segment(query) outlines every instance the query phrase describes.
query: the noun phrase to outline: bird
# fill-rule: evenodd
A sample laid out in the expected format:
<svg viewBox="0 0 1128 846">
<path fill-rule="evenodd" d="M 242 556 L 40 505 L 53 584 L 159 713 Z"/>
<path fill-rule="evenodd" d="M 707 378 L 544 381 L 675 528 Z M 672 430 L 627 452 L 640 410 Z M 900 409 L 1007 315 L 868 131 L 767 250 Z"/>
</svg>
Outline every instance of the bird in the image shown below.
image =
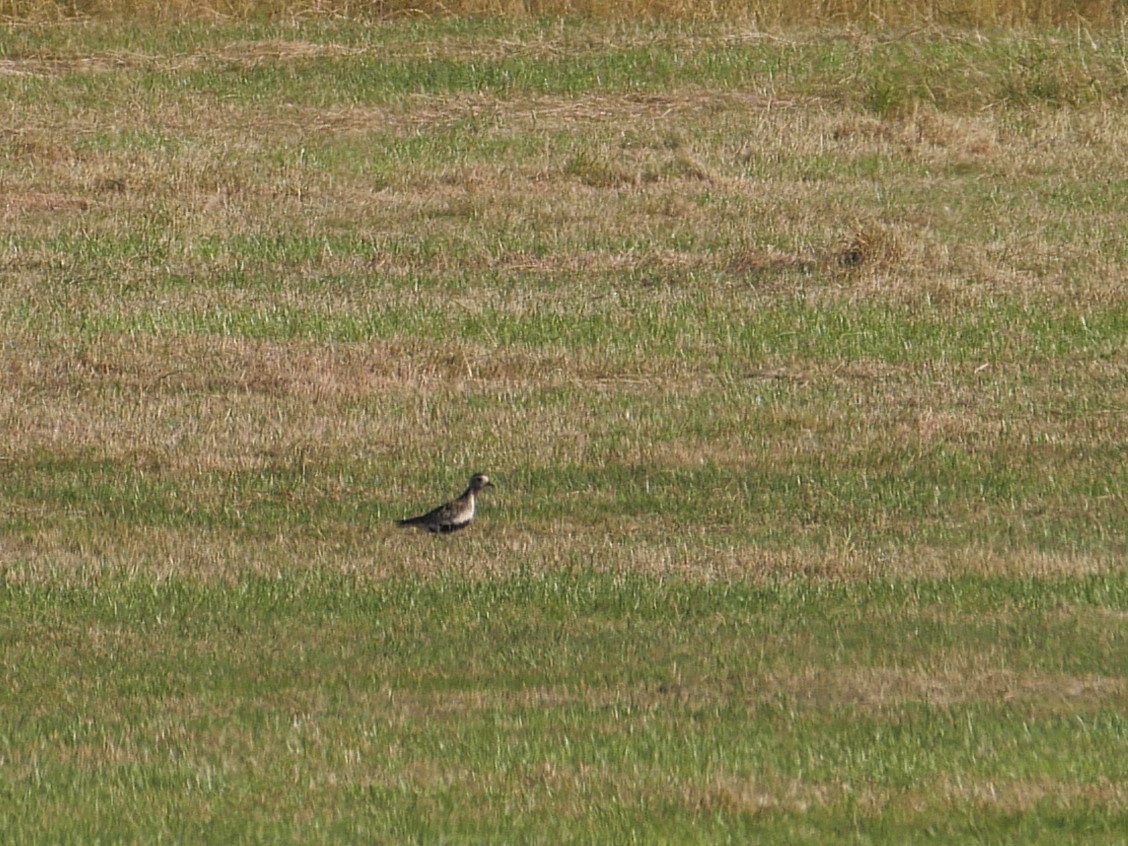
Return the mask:
<svg viewBox="0 0 1128 846">
<path fill-rule="evenodd" d="M 450 533 L 466 528 L 472 521 L 475 515 L 475 494 L 494 485 L 486 474 L 474 474 L 470 478 L 468 486 L 460 496 L 433 509 L 422 515 L 396 521 L 399 527 L 418 527 L 433 533 Z"/>
</svg>

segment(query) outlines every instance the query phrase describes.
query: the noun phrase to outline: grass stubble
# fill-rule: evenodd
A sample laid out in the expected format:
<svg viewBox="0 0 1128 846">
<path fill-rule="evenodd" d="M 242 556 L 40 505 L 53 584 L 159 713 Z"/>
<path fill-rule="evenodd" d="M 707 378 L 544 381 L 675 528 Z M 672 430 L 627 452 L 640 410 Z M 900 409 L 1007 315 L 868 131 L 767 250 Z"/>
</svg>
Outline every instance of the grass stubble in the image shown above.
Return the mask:
<svg viewBox="0 0 1128 846">
<path fill-rule="evenodd" d="M 1125 821 L 1124 343 L 1125 93 L 1123 33 L 1049 32 L 757 37 L 725 25 L 438 22 L 373 26 L 316 23 L 115 30 L 97 25 L 9 29 L 0 65 L 3 116 L 2 459 L 5 828 L 9 841 L 473 839 L 713 841 L 757 835 L 769 842 L 932 839 L 1116 842 Z M 473 530 L 446 542 L 395 531 L 391 519 L 458 488 L 472 469 L 499 479 Z"/>
</svg>

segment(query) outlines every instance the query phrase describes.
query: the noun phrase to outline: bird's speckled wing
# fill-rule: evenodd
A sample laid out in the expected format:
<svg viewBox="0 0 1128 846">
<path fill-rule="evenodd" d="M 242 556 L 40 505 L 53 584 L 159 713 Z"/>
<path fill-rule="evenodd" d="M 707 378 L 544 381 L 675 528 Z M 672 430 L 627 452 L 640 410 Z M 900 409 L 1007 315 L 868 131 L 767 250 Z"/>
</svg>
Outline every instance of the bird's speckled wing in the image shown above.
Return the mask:
<svg viewBox="0 0 1128 846">
<path fill-rule="evenodd" d="M 469 525 L 473 517 L 473 511 L 465 500 L 459 499 L 442 505 L 421 516 L 398 521 L 399 526 L 421 526 L 432 532 L 441 533 L 457 531 Z"/>
</svg>

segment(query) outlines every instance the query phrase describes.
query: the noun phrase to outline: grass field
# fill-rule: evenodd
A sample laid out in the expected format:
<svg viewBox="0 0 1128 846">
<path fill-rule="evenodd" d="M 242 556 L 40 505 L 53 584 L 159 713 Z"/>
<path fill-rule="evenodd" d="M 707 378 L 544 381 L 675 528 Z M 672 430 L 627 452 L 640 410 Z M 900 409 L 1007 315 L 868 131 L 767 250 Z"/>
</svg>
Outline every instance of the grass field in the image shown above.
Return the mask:
<svg viewBox="0 0 1128 846">
<path fill-rule="evenodd" d="M 0 29 L 0 657 L 0 842 L 1124 843 L 1128 822 L 1128 287 L 1128 43 L 1123 29 L 763 31 L 727 23 L 455 19 L 363 24 L 312 18 L 299 23 L 25 25 Z M 398 531 L 392 522 L 458 492 L 474 470 L 495 478 L 470 530 L 445 539 Z"/>
</svg>

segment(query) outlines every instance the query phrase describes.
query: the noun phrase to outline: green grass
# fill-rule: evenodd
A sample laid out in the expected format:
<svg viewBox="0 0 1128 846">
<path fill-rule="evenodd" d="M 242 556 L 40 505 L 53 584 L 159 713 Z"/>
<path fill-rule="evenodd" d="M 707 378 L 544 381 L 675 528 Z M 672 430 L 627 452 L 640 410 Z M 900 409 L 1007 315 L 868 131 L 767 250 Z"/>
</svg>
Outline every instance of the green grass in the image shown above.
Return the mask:
<svg viewBox="0 0 1128 846">
<path fill-rule="evenodd" d="M 0 47 L 0 323 L 0 662 L 0 842 L 223 842 L 1122 843 L 1125 823 L 1126 420 L 1125 39 L 1118 30 L 752 32 L 735 24 L 496 20 L 7 26 Z M 447 539 L 400 532 L 391 522 L 452 494 L 477 470 L 496 480 L 472 529 Z"/>
<path fill-rule="evenodd" d="M 1128 587 L 1123 575 L 1049 580 L 984 579 L 840 584 L 718 584 L 577 572 L 467 582 L 457 577 L 375 583 L 325 574 L 208 586 L 192 580 L 108 582 L 73 588 L 8 583 L 2 601 L 8 670 L 5 743 L 8 838 L 65 842 L 172 838 L 302 842 L 371 836 L 395 839 L 528 839 L 545 842 L 648 837 L 699 842 L 754 836 L 816 843 L 834 835 L 856 843 L 928 829 L 936 842 L 957 842 L 990 830 L 998 838 L 1088 835 L 1085 842 L 1112 842 L 1125 820 L 1123 806 L 1103 807 L 1102 794 L 1127 776 L 1123 754 L 1127 724 L 1117 704 L 1124 688 L 1053 692 L 1057 679 L 1122 677 L 1126 666 L 1107 648 L 1123 636 Z M 1016 807 L 959 811 L 968 784 L 988 784 Z M 91 817 L 63 812 L 77 797 L 102 809 Z M 882 679 L 884 701 L 868 706 L 871 678 Z M 1048 784 L 1069 786 L 1061 796 L 1044 792 Z"/>
<path fill-rule="evenodd" d="M 683 87 L 802 94 L 849 102 L 886 116 L 919 102 L 959 111 L 991 106 L 1083 106 L 1125 96 L 1128 86 L 1117 65 L 1125 47 L 1115 32 L 1099 32 L 1100 46 L 1069 29 L 1032 37 L 1009 33 L 981 39 L 955 29 L 929 38 L 879 38 L 859 43 L 821 39 L 817 33 L 771 38 L 744 37 L 739 29 L 718 36 L 718 27 L 660 24 L 524 23 L 492 20 L 478 23 L 442 22 L 367 26 L 313 23 L 299 29 L 286 25 L 122 29 L 118 24 L 89 24 L 76 38 L 74 27 L 9 28 L 3 55 L 19 59 L 44 57 L 67 70 L 81 57 L 124 58 L 122 70 L 114 75 L 69 71 L 67 108 L 97 108 L 119 100 L 143 108 L 162 102 L 198 102 L 217 97 L 245 105 L 267 104 L 283 91 L 289 103 L 325 107 L 394 104 L 407 95 L 488 93 L 500 96 L 668 92 Z M 6 81 L 9 92 L 30 102 L 52 84 L 35 76 Z M 246 53 L 261 42 L 265 53 Z M 517 39 L 525 49 L 508 48 Z"/>
</svg>

